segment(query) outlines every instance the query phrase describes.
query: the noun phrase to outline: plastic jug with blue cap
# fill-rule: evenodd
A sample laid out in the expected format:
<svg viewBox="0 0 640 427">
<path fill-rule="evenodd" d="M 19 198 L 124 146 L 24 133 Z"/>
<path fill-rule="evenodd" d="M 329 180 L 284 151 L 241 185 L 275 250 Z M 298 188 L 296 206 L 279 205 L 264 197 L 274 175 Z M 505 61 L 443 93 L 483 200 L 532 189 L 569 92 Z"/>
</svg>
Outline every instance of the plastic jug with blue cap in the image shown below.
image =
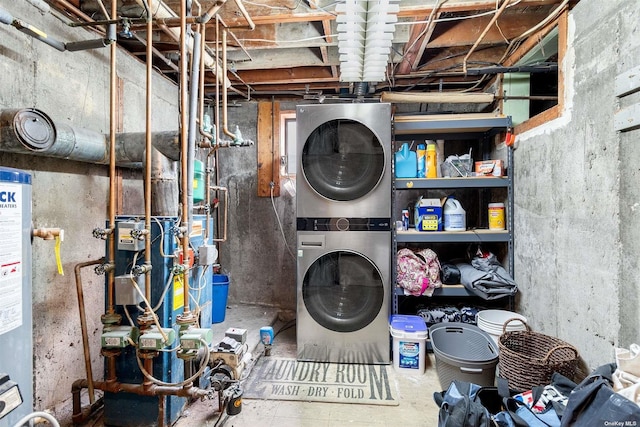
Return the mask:
<svg viewBox="0 0 640 427">
<path fill-rule="evenodd" d="M 409 143 L 403 143 L 399 151 L 395 152 L 395 174 L 396 178 L 417 178 L 417 156 L 416 152 L 410 150 Z"/>
</svg>

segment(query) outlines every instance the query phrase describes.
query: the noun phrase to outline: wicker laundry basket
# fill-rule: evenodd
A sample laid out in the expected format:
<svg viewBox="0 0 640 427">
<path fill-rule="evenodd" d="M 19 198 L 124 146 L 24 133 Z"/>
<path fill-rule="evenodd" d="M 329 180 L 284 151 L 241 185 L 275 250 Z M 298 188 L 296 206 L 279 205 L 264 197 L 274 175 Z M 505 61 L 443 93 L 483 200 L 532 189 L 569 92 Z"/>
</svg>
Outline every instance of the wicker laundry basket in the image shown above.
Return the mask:
<svg viewBox="0 0 640 427">
<path fill-rule="evenodd" d="M 511 321 L 523 322 L 519 319 L 508 319 L 503 326 L 503 333 L 498 339 L 499 355 L 499 376 L 508 380 L 510 388 L 521 391 L 531 390 L 535 386 L 544 386 L 550 384 L 551 377 L 554 372 L 558 372 L 572 380 L 576 373 L 579 359 L 579 355 L 576 348 L 557 338 L 532 331 L 525 322 L 526 330 L 506 332 L 507 326 Z"/>
</svg>

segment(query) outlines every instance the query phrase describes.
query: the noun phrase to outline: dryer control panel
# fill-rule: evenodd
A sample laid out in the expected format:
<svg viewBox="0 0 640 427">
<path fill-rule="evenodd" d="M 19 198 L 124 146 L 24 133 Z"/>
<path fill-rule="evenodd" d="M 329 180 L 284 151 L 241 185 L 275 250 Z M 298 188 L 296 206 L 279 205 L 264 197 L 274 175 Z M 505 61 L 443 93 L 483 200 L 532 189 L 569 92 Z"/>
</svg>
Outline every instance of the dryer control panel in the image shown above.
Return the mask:
<svg viewBox="0 0 640 427">
<path fill-rule="evenodd" d="M 390 231 L 390 218 L 343 218 L 297 218 L 297 231 Z"/>
</svg>

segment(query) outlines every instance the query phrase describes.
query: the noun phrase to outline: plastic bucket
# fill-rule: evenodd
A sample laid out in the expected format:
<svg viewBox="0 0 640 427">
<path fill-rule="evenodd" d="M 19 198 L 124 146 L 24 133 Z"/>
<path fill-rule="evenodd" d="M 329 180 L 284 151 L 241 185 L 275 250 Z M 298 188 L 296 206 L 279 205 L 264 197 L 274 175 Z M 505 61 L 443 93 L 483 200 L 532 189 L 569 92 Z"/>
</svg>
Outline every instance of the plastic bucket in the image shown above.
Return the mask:
<svg viewBox="0 0 640 427">
<path fill-rule="evenodd" d="M 222 323 L 225 319 L 227 300 L 228 296 L 229 276 L 222 274 L 213 274 L 212 293 L 212 323 Z"/>
<path fill-rule="evenodd" d="M 478 327 L 490 335 L 493 340 L 497 345 L 499 337 L 502 335 L 505 322 L 513 318 L 520 319 L 522 322 L 515 321 L 508 324 L 506 330 L 507 332 L 516 331 L 521 331 L 526 330 L 526 317 L 514 312 L 503 310 L 483 310 L 478 313 L 476 318 Z"/>
<path fill-rule="evenodd" d="M 426 325 L 422 317 L 410 315 L 392 315 L 389 327 L 391 335 L 393 338 L 393 363 L 396 371 L 419 375 L 423 374 L 425 370 L 426 348 L 426 341 L 428 334 Z"/>
</svg>

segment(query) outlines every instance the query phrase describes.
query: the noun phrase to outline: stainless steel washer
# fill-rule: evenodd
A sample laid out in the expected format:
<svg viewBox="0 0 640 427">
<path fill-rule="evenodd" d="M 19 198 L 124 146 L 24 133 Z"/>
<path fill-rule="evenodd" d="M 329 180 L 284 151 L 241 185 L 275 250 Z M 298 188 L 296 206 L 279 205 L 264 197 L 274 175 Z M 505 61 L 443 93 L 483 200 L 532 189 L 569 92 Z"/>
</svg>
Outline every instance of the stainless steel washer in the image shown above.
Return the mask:
<svg viewBox="0 0 640 427">
<path fill-rule="evenodd" d="M 390 343 L 388 327 L 390 304 L 390 259 L 391 235 L 389 231 L 299 231 L 297 237 L 298 245 L 297 300 L 297 359 L 327 362 L 385 364 L 390 362 Z"/>
<path fill-rule="evenodd" d="M 296 126 L 298 174 L 296 186 L 297 217 L 310 218 L 363 218 L 389 218 L 391 214 L 391 104 L 376 103 L 372 104 L 307 105 L 297 106 Z"/>
</svg>

